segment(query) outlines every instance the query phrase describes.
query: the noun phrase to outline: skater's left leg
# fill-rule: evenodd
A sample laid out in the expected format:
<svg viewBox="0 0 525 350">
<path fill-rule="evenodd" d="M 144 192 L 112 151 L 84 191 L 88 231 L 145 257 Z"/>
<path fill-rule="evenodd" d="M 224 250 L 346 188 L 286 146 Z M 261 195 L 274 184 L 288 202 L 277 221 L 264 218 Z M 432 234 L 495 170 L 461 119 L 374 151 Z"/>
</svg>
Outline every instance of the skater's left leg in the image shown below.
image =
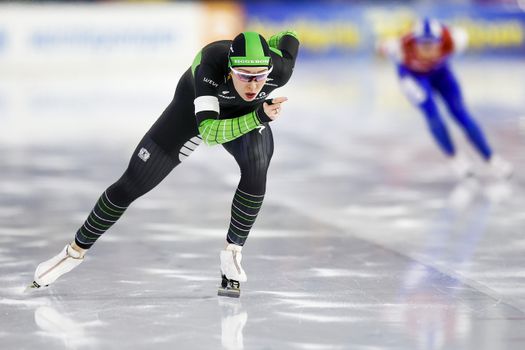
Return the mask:
<svg viewBox="0 0 525 350">
<path fill-rule="evenodd" d="M 266 188 L 266 180 L 267 172 L 273 153 L 273 136 L 270 127 L 268 125 L 263 129 L 255 130 L 231 142 L 224 144 L 228 152 L 234 156 L 240 168 L 241 176 L 236 192 L 233 199 L 231 210 L 231 218 L 227 238 L 228 243 L 243 246 L 262 206 Z"/>
<path fill-rule="evenodd" d="M 222 296 L 239 297 L 240 293 L 240 287 L 239 282 L 244 282 L 248 279 L 241 265 L 242 255 L 241 250 L 256 219 L 263 202 L 266 188 L 266 180 L 267 172 L 273 152 L 273 138 L 270 126 L 257 130 L 253 131 L 233 141 L 223 145 L 235 158 L 240 168 L 241 178 L 232 202 L 230 226 L 227 235 L 227 248 L 220 253 L 222 282 L 218 294 Z"/>
<path fill-rule="evenodd" d="M 146 134 L 134 151 L 126 170 L 119 180 L 106 189 L 100 197 L 81 227 L 77 230 L 74 242 L 65 246 L 57 255 L 39 264 L 36 269 L 34 276 L 33 287 L 38 288 L 42 286 L 47 286 L 55 282 L 57 278 L 70 271 L 82 263 L 86 252 L 123 215 L 126 209 L 132 202 L 158 185 L 180 161 L 161 148 L 151 139 L 150 135 Z M 145 160 L 141 156 L 141 150 L 147 150 L 149 157 Z"/>
<path fill-rule="evenodd" d="M 453 74 L 448 67 L 443 67 L 433 80 L 433 84 L 443 98 L 448 109 L 456 121 L 462 128 L 470 141 L 485 161 L 489 161 L 492 155 L 492 151 L 481 128 L 468 111 L 464 103 L 460 86 Z"/>
</svg>

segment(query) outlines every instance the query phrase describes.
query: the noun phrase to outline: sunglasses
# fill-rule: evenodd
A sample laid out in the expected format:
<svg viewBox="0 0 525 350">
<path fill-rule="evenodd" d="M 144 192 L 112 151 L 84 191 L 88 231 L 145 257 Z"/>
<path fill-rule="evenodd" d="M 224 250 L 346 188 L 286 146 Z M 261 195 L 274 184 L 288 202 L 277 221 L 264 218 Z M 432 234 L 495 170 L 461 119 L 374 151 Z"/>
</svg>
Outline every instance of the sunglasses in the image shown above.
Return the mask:
<svg viewBox="0 0 525 350">
<path fill-rule="evenodd" d="M 272 71 L 273 70 L 273 66 L 266 71 L 261 73 L 254 73 L 256 74 L 242 72 L 237 70 L 232 67 L 230 67 L 230 68 L 232 72 L 240 81 L 247 82 L 256 81 L 254 82 L 259 82 L 267 79 L 269 75 Z"/>
</svg>

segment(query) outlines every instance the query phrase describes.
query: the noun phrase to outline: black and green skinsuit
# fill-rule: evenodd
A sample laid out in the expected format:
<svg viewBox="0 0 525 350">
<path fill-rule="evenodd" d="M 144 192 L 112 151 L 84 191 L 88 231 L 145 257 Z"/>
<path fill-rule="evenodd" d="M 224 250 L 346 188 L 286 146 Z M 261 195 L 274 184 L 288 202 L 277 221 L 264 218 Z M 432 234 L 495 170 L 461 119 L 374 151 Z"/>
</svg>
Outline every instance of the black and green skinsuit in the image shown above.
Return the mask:
<svg viewBox="0 0 525 350">
<path fill-rule="evenodd" d="M 262 205 L 265 193 L 267 172 L 274 148 L 271 127 L 267 124 L 270 120 L 263 111 L 262 104 L 273 90 L 286 84 L 292 74 L 300 42 L 293 32 L 284 32 L 270 39 L 270 52 L 273 69 L 261 91 L 253 101 L 247 102 L 238 95 L 231 80 L 228 62 L 231 40 L 213 42 L 202 49 L 191 66 L 182 76 L 178 84 L 172 101 L 138 144 L 123 175 L 103 192 L 87 219 L 77 232 L 75 238 L 76 245 L 88 250 L 101 235 L 117 221 L 132 202 L 155 187 L 202 142 L 211 145 L 221 144 L 234 157 L 240 168 L 240 181 L 233 200 L 230 225 L 227 236 L 228 242 L 243 245 Z"/>
</svg>

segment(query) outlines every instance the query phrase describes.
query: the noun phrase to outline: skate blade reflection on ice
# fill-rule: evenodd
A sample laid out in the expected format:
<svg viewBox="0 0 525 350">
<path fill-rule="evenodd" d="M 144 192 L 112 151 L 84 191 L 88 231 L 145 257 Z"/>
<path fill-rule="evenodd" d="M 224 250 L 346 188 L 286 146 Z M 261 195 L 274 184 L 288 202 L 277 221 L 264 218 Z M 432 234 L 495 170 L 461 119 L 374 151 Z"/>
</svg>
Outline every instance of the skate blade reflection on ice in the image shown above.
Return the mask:
<svg viewBox="0 0 525 350">
<path fill-rule="evenodd" d="M 248 316 L 247 312 L 243 310 L 239 300 L 226 298 L 219 298 L 218 303 L 221 309 L 221 342 L 224 349 L 231 350 L 240 350 L 244 349 L 243 336 L 243 330 L 247 322 Z"/>
<path fill-rule="evenodd" d="M 457 211 L 463 210 L 469 206 L 480 189 L 480 185 L 477 179 L 473 178 L 466 178 L 458 183 L 451 192 L 447 200 L 449 206 L 453 209 Z"/>
<path fill-rule="evenodd" d="M 512 193 L 512 188 L 508 181 L 502 180 L 488 184 L 484 192 L 485 197 L 493 203 L 496 204 L 503 202 L 511 197 Z"/>
<path fill-rule="evenodd" d="M 66 316 L 59 312 L 55 308 L 48 306 L 42 306 L 35 309 L 34 318 L 35 322 L 42 331 L 49 335 L 60 339 L 63 341 L 67 348 L 74 348 L 89 344 L 92 341 L 86 337 L 85 326 Z"/>
</svg>

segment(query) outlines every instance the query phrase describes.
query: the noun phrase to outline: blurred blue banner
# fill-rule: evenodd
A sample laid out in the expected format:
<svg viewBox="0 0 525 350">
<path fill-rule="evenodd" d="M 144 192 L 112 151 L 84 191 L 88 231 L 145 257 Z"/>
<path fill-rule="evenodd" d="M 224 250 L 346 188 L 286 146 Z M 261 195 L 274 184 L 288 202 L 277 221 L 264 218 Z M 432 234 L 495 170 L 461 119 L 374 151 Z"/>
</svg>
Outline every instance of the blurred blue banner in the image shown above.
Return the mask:
<svg viewBox="0 0 525 350">
<path fill-rule="evenodd" d="M 247 28 L 261 32 L 267 37 L 284 29 L 294 29 L 300 34 L 303 56 L 358 55 L 373 55 L 375 42 L 380 39 L 402 35 L 409 30 L 414 20 L 421 16 L 435 17 L 450 26 L 460 26 L 469 33 L 469 47 L 466 54 L 473 55 L 488 55 L 525 56 L 525 12 L 517 7 L 463 5 L 465 6 L 435 5 L 428 6 L 416 5 L 412 6 L 388 5 L 355 5 L 343 3 L 331 4 L 310 2 L 304 3 L 275 2 L 263 3 L 245 3 L 247 18 Z"/>
</svg>

